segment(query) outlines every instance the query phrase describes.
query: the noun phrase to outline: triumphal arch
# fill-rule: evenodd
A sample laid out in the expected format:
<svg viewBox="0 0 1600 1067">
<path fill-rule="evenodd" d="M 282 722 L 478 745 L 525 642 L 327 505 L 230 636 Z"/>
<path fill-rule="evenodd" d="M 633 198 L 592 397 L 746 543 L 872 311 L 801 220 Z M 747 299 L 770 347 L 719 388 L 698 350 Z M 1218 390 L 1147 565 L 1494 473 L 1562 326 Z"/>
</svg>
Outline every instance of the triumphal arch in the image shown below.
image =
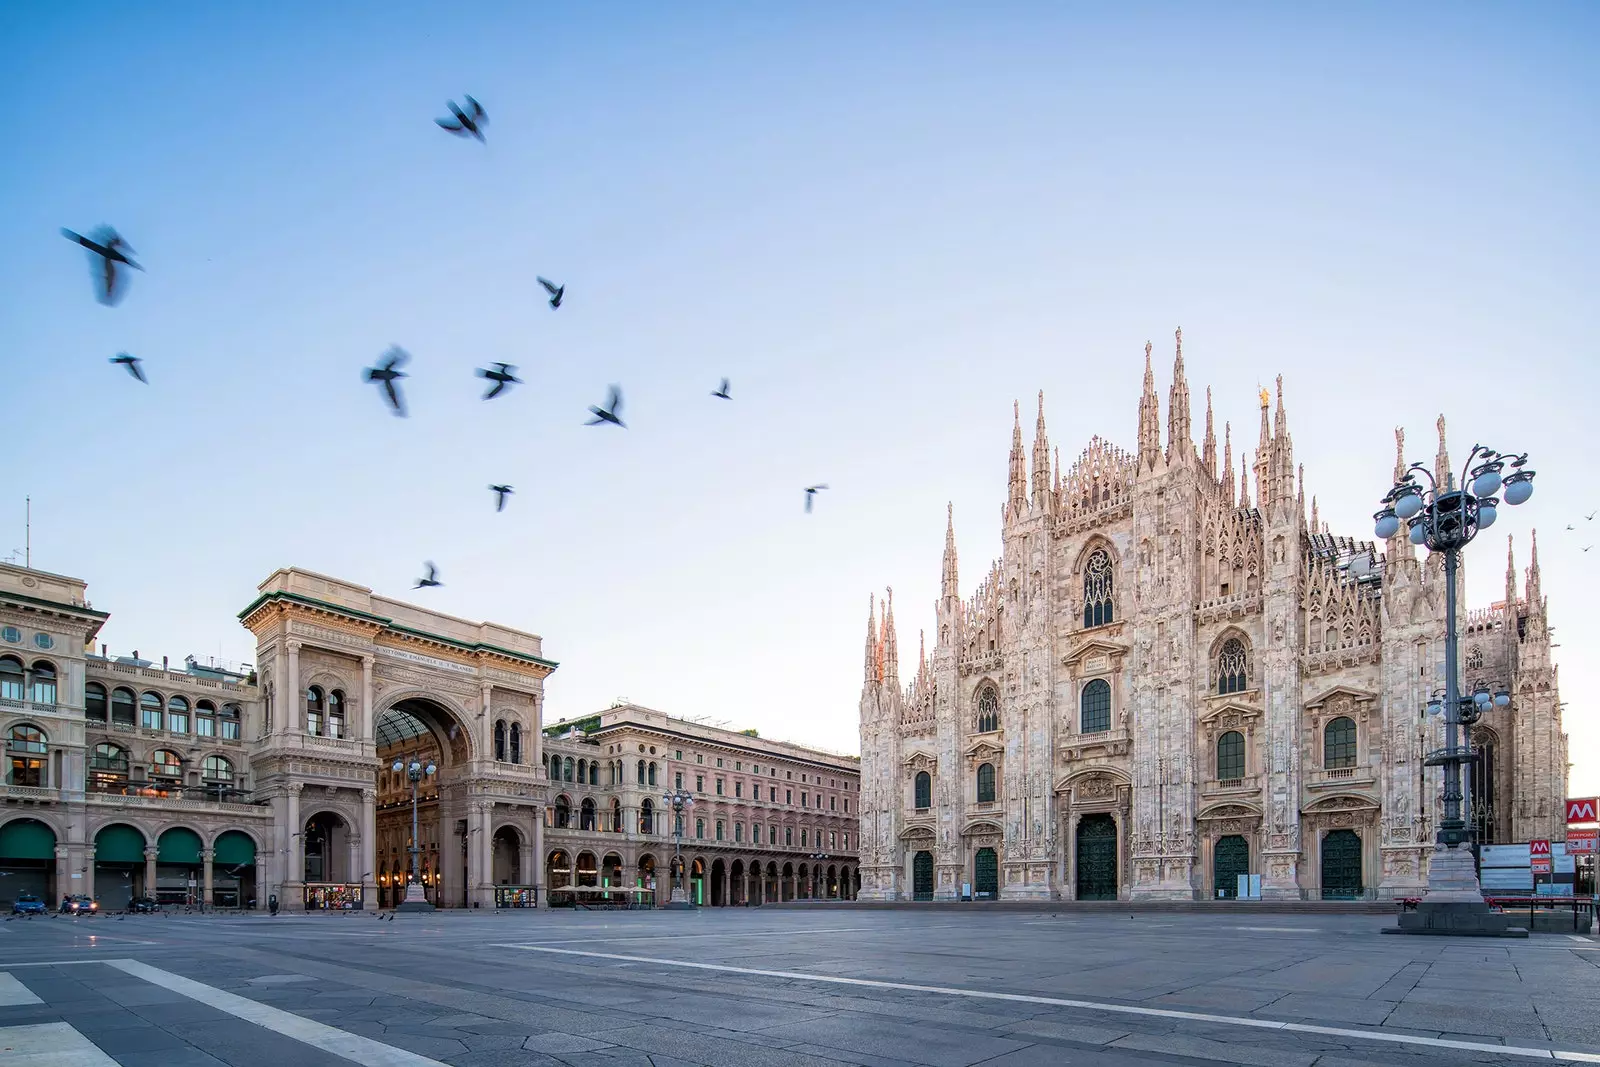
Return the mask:
<svg viewBox="0 0 1600 1067">
<path fill-rule="evenodd" d="M 269 892 L 288 910 L 391 906 L 404 899 L 408 882 L 419 881 L 428 901 L 439 907 L 494 907 L 498 899 L 531 902 L 542 848 L 545 795 L 541 738 L 544 680 L 558 665 L 543 657 L 541 637 L 492 623 L 470 622 L 376 595 L 364 586 L 289 567 L 270 575 L 239 619 L 255 636 L 264 707 L 252 757 L 257 795 L 271 802 L 278 846 L 268 866 Z M 413 837 L 413 783 L 408 773 L 391 769 L 397 760 L 435 769 L 416 782 L 416 832 Z"/>
</svg>

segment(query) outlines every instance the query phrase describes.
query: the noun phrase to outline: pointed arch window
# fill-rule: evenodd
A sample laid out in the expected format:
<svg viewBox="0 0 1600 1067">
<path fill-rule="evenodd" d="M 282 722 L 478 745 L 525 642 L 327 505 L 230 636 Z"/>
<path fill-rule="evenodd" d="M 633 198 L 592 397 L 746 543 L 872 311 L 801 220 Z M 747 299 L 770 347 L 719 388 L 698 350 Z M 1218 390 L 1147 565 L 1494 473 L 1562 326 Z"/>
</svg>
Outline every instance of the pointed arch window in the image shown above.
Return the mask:
<svg viewBox="0 0 1600 1067">
<path fill-rule="evenodd" d="M 519 723 L 514 722 L 510 725 L 509 734 L 509 754 L 511 764 L 521 764 L 522 732 Z"/>
<path fill-rule="evenodd" d="M 1230 637 L 1223 645 L 1217 660 L 1217 692 L 1224 695 L 1246 691 L 1248 683 L 1248 655 L 1243 643 L 1238 637 Z"/>
<path fill-rule="evenodd" d="M 504 720 L 497 720 L 494 725 L 494 735 L 493 739 L 495 759 L 498 762 L 505 762 L 507 754 L 507 735 L 506 724 Z"/>
<path fill-rule="evenodd" d="M 646 784 L 646 761 L 641 759 L 637 761 L 637 783 L 642 786 Z"/>
<path fill-rule="evenodd" d="M 1238 731 L 1227 731 L 1218 739 L 1216 754 L 1216 776 L 1219 781 L 1233 781 L 1241 779 L 1245 776 L 1245 740 L 1243 734 Z"/>
<path fill-rule="evenodd" d="M 917 810 L 926 810 L 931 807 L 931 775 L 925 771 L 921 771 L 916 774 L 914 781 L 914 805 Z"/>
<path fill-rule="evenodd" d="M 996 799 L 995 769 L 992 763 L 984 763 L 977 768 L 977 802 L 982 803 L 993 803 Z"/>
<path fill-rule="evenodd" d="M 999 701 L 997 689 L 991 685 L 985 685 L 979 691 L 977 701 L 977 731 L 981 733 L 996 732 L 999 725 Z"/>
<path fill-rule="evenodd" d="M 1341 716 L 1330 721 L 1326 726 L 1324 732 L 1324 769 L 1353 768 L 1357 761 L 1357 734 L 1355 721 L 1347 717 Z"/>
<path fill-rule="evenodd" d="M 1108 731 L 1111 725 L 1111 690 L 1108 682 L 1104 679 L 1092 679 L 1084 688 L 1080 700 L 1080 732 L 1085 733 Z"/>
<path fill-rule="evenodd" d="M 1114 621 L 1114 574 L 1109 554 L 1103 549 L 1097 549 L 1089 558 L 1084 571 L 1084 627 L 1089 628 L 1109 624 Z"/>
</svg>

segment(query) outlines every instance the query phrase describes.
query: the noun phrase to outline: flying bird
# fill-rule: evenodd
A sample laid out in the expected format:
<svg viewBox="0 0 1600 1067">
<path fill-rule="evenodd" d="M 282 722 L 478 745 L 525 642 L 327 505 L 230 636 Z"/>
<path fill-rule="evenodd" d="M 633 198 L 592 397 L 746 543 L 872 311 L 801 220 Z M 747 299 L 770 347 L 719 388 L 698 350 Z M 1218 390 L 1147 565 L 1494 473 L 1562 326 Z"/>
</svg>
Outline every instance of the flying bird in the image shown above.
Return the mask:
<svg viewBox="0 0 1600 1067">
<path fill-rule="evenodd" d="M 719 389 L 711 394 L 715 397 L 726 399 L 731 399 L 729 392 L 729 387 L 730 383 L 728 378 L 725 377 L 721 379 L 721 384 Z"/>
<path fill-rule="evenodd" d="M 494 369 L 481 368 L 476 371 L 478 376 L 495 383 L 482 399 L 488 400 L 500 395 L 511 384 L 521 384 L 521 380 L 514 375 L 515 366 L 501 362 L 492 364 Z"/>
<path fill-rule="evenodd" d="M 437 580 L 438 570 L 432 561 L 426 561 L 425 565 L 427 572 L 427 576 L 419 580 L 414 588 L 419 589 L 430 587 L 437 587 L 443 584 Z"/>
<path fill-rule="evenodd" d="M 397 416 L 404 417 L 406 413 L 402 397 L 396 381 L 408 375 L 397 368 L 410 358 L 408 353 L 397 346 L 392 346 L 385 355 L 385 359 L 376 367 L 365 369 L 365 380 L 369 382 L 381 382 L 388 402 Z"/>
<path fill-rule="evenodd" d="M 481 127 L 488 123 L 486 112 L 472 96 L 464 96 L 467 106 L 466 112 L 453 101 L 448 101 L 447 105 L 453 114 L 453 119 L 436 119 L 437 124 L 442 128 L 459 136 L 472 136 L 484 143 L 484 138 Z"/>
<path fill-rule="evenodd" d="M 805 511 L 810 514 L 813 509 L 813 505 L 816 493 L 822 490 L 826 490 L 828 486 L 824 484 L 819 484 L 805 488 Z"/>
<path fill-rule="evenodd" d="M 1600 513 L 1600 511 L 1593 511 L 1586 516 L 1586 520 L 1592 521 L 1597 513 Z"/>
<path fill-rule="evenodd" d="M 140 367 L 141 359 L 125 353 L 120 353 L 116 356 L 110 358 L 109 363 L 123 365 L 131 376 L 143 383 L 149 384 Z"/>
<path fill-rule="evenodd" d="M 551 294 L 550 305 L 553 309 L 559 308 L 563 299 L 565 284 L 559 286 L 543 277 L 537 277 L 537 281 Z"/>
<path fill-rule="evenodd" d="M 142 267 L 128 257 L 134 251 L 114 229 L 108 226 L 96 228 L 91 240 L 63 227 L 62 235 L 79 244 L 89 251 L 92 277 L 95 283 L 97 300 L 107 306 L 115 306 L 124 294 L 127 282 L 123 266 L 142 271 Z"/>
<path fill-rule="evenodd" d="M 497 485 L 488 486 L 490 490 L 497 494 L 497 499 L 496 512 L 503 511 L 506 501 L 506 497 L 514 492 L 513 487 L 509 485 Z"/>
<path fill-rule="evenodd" d="M 1595 546 L 1591 545 L 1590 546 L 1586 546 L 1581 550 L 1586 553 L 1591 550 Z"/>
<path fill-rule="evenodd" d="M 622 402 L 622 398 L 619 385 L 612 385 L 609 390 L 608 398 L 605 407 L 591 406 L 589 410 L 595 417 L 587 422 L 586 425 L 598 425 L 602 423 L 611 423 L 623 428 L 627 428 L 618 415 Z"/>
</svg>

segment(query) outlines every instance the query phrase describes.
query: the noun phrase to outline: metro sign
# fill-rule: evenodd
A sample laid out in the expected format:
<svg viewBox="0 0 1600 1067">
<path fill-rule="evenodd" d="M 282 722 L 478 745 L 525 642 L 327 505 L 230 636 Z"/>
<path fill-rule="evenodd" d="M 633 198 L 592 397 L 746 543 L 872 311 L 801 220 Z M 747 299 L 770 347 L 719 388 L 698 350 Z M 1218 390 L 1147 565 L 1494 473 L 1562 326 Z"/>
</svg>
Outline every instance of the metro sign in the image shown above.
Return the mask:
<svg viewBox="0 0 1600 1067">
<path fill-rule="evenodd" d="M 1551 874 L 1551 842 L 1547 839 L 1534 839 L 1529 842 L 1530 863 L 1531 873 L 1536 874 Z"/>
<path fill-rule="evenodd" d="M 1580 823 L 1591 823 L 1600 822 L 1600 798 L 1591 798 L 1566 799 L 1566 820 L 1567 824 Z"/>
</svg>

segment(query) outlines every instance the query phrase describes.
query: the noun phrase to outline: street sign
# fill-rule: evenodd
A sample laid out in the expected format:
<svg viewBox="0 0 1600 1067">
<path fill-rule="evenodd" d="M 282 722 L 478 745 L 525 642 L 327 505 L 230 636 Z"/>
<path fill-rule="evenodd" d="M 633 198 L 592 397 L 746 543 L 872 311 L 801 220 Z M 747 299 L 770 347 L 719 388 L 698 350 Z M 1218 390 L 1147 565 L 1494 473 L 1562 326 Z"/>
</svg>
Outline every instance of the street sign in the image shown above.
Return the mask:
<svg viewBox="0 0 1600 1067">
<path fill-rule="evenodd" d="M 1600 822 L 1600 798 L 1570 798 L 1566 800 L 1566 821 L 1569 825 L 1575 823 L 1591 823 Z"/>
<path fill-rule="evenodd" d="M 1594 828 L 1585 829 L 1568 829 L 1567 834 L 1567 853 L 1572 854 L 1584 853 L 1591 854 L 1597 853 L 1597 839 L 1600 839 L 1600 829 Z"/>
<path fill-rule="evenodd" d="M 1529 842 L 1530 863 L 1531 871 L 1534 875 L 1551 873 L 1551 842 L 1547 839 L 1534 839 Z"/>
</svg>

